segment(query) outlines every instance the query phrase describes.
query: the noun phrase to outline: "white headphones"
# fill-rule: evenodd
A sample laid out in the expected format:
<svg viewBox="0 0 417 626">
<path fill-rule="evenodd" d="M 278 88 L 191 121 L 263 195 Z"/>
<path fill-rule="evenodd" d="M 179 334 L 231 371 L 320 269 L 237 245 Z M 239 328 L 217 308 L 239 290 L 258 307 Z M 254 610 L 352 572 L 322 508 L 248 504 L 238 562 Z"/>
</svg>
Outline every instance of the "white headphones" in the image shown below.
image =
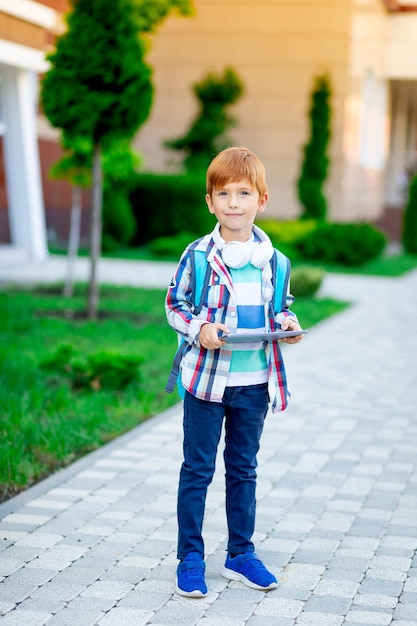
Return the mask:
<svg viewBox="0 0 417 626">
<path fill-rule="evenodd" d="M 265 267 L 273 255 L 274 250 L 270 240 L 264 232 L 253 224 L 253 230 L 255 234 L 260 240 L 260 242 L 251 241 L 247 242 L 233 241 L 226 243 L 220 234 L 220 225 L 218 222 L 213 232 L 213 239 L 217 247 L 221 252 L 224 263 L 232 269 L 240 269 L 250 262 L 255 267 L 261 269 Z"/>
</svg>

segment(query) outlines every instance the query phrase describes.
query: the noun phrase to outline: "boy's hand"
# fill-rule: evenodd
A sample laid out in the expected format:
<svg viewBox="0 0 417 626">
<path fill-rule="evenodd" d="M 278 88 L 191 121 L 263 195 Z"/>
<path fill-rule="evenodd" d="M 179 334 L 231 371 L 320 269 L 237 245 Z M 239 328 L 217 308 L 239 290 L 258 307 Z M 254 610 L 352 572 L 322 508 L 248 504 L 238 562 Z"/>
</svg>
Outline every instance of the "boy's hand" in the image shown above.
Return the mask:
<svg viewBox="0 0 417 626">
<path fill-rule="evenodd" d="M 290 317 L 285 317 L 281 324 L 281 330 L 301 330 L 300 325 L 294 320 Z M 298 336 L 285 338 L 279 341 L 286 343 L 294 344 L 301 341 L 304 335 L 300 335 Z"/>
<path fill-rule="evenodd" d="M 200 330 L 199 337 L 199 341 L 201 345 L 205 348 L 210 350 L 219 348 L 227 343 L 220 339 L 218 335 L 219 331 L 224 332 L 229 334 L 230 332 L 227 326 L 221 323 L 207 323 L 202 325 Z"/>
</svg>

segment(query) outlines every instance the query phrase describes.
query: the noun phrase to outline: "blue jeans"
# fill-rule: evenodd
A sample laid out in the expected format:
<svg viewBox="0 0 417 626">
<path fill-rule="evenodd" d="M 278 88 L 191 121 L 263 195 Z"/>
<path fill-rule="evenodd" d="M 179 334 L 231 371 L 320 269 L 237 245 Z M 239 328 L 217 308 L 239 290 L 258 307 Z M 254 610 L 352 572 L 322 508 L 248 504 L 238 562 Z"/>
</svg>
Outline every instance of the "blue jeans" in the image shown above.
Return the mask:
<svg viewBox="0 0 417 626">
<path fill-rule="evenodd" d="M 225 441 L 224 458 L 226 474 L 226 511 L 228 527 L 228 552 L 232 554 L 254 551 L 254 546 L 251 540 L 255 526 L 257 453 L 269 402 L 268 384 L 226 388 L 222 403 L 203 401 L 186 392 L 184 400 L 184 434 L 183 451 L 184 457 L 180 474 L 177 511 L 179 532 L 177 557 L 181 560 L 190 552 L 197 552 L 204 556 L 204 544 L 202 536 L 202 529 L 207 489 L 214 475 L 217 450 L 221 435 L 223 421 L 225 417 Z"/>
</svg>

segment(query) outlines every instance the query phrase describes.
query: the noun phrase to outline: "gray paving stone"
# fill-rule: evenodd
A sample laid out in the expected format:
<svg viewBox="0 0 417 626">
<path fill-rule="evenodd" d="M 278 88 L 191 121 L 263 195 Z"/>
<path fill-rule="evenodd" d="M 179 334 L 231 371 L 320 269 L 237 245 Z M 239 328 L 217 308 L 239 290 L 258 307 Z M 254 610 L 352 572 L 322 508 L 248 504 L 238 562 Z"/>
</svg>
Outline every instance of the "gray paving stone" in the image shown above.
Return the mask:
<svg viewBox="0 0 417 626">
<path fill-rule="evenodd" d="M 254 614 L 257 616 L 265 616 L 269 617 L 274 616 L 281 618 L 291 618 L 296 619 L 300 614 L 303 608 L 304 604 L 302 601 L 274 596 L 269 595 L 262 600 L 255 609 Z"/>
<path fill-rule="evenodd" d="M 116 607 L 104 615 L 98 622 L 98 626 L 144 626 L 145 624 L 149 624 L 149 620 L 153 617 L 153 613 L 137 608 L 128 608 Z"/>
<path fill-rule="evenodd" d="M 403 603 L 401 599 L 395 610 L 394 615 L 395 619 L 408 620 L 415 620 L 417 616 L 417 603 Z"/>
<path fill-rule="evenodd" d="M 162 607 L 151 619 L 150 624 L 160 624 L 166 626 L 174 625 L 183 626 L 194 626 L 203 615 L 203 610 L 198 608 L 198 603 L 193 603 L 188 607 L 178 602 L 173 601 Z"/>
<path fill-rule="evenodd" d="M 379 579 L 365 578 L 361 584 L 359 589 L 360 593 L 382 594 L 388 596 L 393 596 L 398 598 L 403 590 L 403 583 L 396 581 Z"/>
<path fill-rule="evenodd" d="M 22 602 L 26 598 L 37 588 L 37 584 L 16 584 L 12 581 L 6 580 L 0 584 L 0 601 L 17 603 Z"/>
<path fill-rule="evenodd" d="M 54 614 L 65 608 L 65 602 L 59 600 L 55 598 L 33 598 L 31 597 L 24 600 L 19 606 L 19 610 L 29 611 L 37 613 L 41 613 Z"/>
<path fill-rule="evenodd" d="M 356 624 L 373 624 L 377 626 L 389 626 L 392 621 L 392 613 L 381 612 L 369 610 L 351 610 L 346 616 L 345 620 L 347 625 L 352 623 Z"/>
<path fill-rule="evenodd" d="M 79 567 L 79 562 L 76 562 L 66 569 L 60 572 L 54 577 L 52 582 L 55 584 L 76 584 L 83 587 L 88 585 L 95 581 L 103 574 L 105 570 L 102 566 L 92 567 Z"/>
<path fill-rule="evenodd" d="M 294 563 L 300 562 L 321 565 L 325 565 L 331 560 L 333 555 L 332 553 L 315 551 L 299 550 L 294 553 L 294 554 L 291 560 Z"/>
<path fill-rule="evenodd" d="M 85 586 L 81 584 L 71 584 L 67 582 L 57 582 L 54 580 L 49 583 L 43 585 L 39 587 L 31 593 L 31 598 L 36 599 L 54 600 L 58 601 L 69 602 L 80 594 L 85 588 Z"/>
<path fill-rule="evenodd" d="M 133 590 L 118 602 L 118 606 L 125 607 L 136 607 L 150 611 L 157 611 L 170 599 L 171 595 L 168 593 L 163 593 L 139 591 Z"/>
<path fill-rule="evenodd" d="M 248 600 L 242 600 L 242 598 L 230 598 L 226 600 L 223 595 L 218 599 L 205 611 L 205 615 L 210 618 L 215 617 L 232 617 L 246 622 L 254 612 L 257 605 L 256 602 Z"/>
<path fill-rule="evenodd" d="M 149 578 L 148 569 L 144 568 L 139 568 L 122 566 L 116 565 L 103 573 L 99 578 L 100 580 L 105 581 L 112 581 L 125 582 L 135 584 L 142 580 L 148 575 Z"/>
<path fill-rule="evenodd" d="M 22 626 L 23 624 L 26 626 L 42 626 L 48 622 L 52 616 L 50 613 L 31 611 L 21 610 L 17 608 L 1 617 L 2 626 Z"/>
<path fill-rule="evenodd" d="M 117 600 L 113 598 L 108 598 L 93 596 L 88 597 L 84 597 L 79 595 L 70 601 L 67 605 L 68 608 L 80 611 L 81 612 L 93 612 L 97 610 L 107 612 L 117 604 Z"/>
<path fill-rule="evenodd" d="M 88 611 L 77 610 L 77 609 L 66 608 L 61 611 L 49 619 L 47 623 L 52 626 L 76 626 L 97 626 L 101 618 L 104 617 L 104 612 L 97 609 L 95 609 Z"/>
<path fill-rule="evenodd" d="M 133 589 L 133 584 L 125 582 L 107 581 L 98 580 L 90 585 L 80 594 L 84 597 L 104 598 L 114 600 L 119 600 L 122 598 Z"/>
<path fill-rule="evenodd" d="M 297 625 L 306 626 L 340 626 L 343 622 L 343 617 L 326 613 L 321 613 L 311 612 L 309 613 L 304 613 L 300 615 L 297 621 Z"/>
<path fill-rule="evenodd" d="M 55 570 L 40 569 L 26 568 L 23 567 L 12 573 L 7 579 L 10 584 L 21 585 L 31 585 L 29 584 L 35 585 L 42 586 L 48 583 L 56 574 Z"/>
<path fill-rule="evenodd" d="M 352 603 L 352 599 L 347 597 L 327 596 L 329 595 L 324 596 L 312 595 L 305 604 L 304 609 L 305 613 L 309 611 L 329 614 L 346 615 Z"/>
</svg>

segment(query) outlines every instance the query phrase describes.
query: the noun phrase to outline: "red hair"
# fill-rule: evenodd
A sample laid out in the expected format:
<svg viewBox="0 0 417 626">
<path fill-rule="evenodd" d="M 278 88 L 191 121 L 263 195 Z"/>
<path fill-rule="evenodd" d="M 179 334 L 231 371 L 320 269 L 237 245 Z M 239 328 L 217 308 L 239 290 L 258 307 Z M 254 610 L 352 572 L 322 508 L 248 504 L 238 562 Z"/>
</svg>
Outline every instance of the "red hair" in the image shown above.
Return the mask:
<svg viewBox="0 0 417 626">
<path fill-rule="evenodd" d="M 250 150 L 244 147 L 230 147 L 219 153 L 212 161 L 208 168 L 206 176 L 206 185 L 207 193 L 211 196 L 214 189 L 220 189 L 230 182 L 237 182 L 244 179 L 248 180 L 258 191 L 261 198 L 267 192 L 266 175 L 265 169 L 259 158 Z"/>
</svg>

